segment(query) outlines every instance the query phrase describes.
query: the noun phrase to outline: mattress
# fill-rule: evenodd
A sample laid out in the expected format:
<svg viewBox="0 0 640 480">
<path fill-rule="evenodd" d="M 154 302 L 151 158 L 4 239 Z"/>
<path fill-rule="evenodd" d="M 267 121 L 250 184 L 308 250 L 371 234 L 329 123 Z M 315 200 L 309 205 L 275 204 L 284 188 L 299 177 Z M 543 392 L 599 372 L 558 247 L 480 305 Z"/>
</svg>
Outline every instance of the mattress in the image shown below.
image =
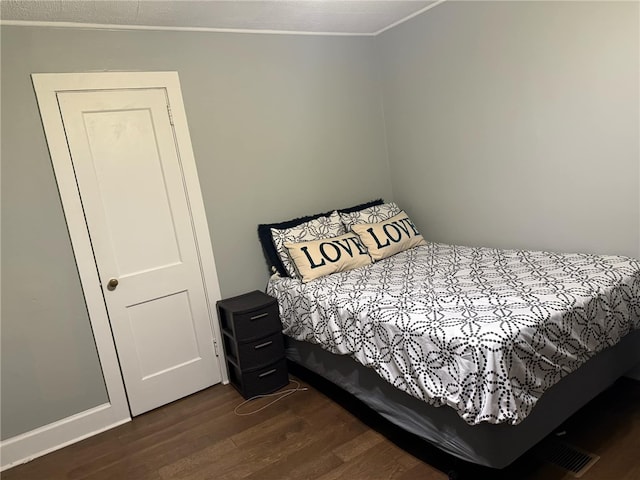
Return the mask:
<svg viewBox="0 0 640 480">
<path fill-rule="evenodd" d="M 334 274 L 306 283 L 293 278 L 271 277 L 266 292 L 278 298 L 284 333 L 293 339 L 316 344 L 328 352 L 350 357 L 394 387 L 431 406 L 448 406 L 468 425 L 483 423 L 517 425 L 529 415 L 544 393 L 599 352 L 617 344 L 628 334 L 640 328 L 640 263 L 628 257 L 481 248 L 430 243 L 400 253 L 365 267 Z"/>
</svg>

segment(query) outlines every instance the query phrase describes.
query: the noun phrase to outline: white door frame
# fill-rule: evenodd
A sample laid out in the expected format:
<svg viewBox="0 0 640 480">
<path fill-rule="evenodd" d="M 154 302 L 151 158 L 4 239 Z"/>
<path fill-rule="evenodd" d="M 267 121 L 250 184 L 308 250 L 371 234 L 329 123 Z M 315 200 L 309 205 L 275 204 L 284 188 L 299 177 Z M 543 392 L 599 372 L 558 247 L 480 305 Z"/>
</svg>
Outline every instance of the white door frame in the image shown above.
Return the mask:
<svg viewBox="0 0 640 480">
<path fill-rule="evenodd" d="M 191 193 L 201 191 L 177 72 L 98 72 L 92 73 L 34 74 L 32 78 L 70 237 L 108 395 L 107 403 L 38 429 L 1 442 L 2 470 L 130 420 L 130 414 L 111 329 L 85 219 L 57 99 L 57 92 L 89 90 L 166 88 L 173 119 L 175 140 L 179 148 L 185 183 L 192 216 L 197 248 L 201 264 L 201 272 L 206 291 L 212 330 L 218 346 L 217 350 L 221 350 L 222 340 L 214 303 L 221 298 L 210 236 L 202 196 Z M 220 361 L 222 383 L 229 383 L 224 361 Z"/>
</svg>

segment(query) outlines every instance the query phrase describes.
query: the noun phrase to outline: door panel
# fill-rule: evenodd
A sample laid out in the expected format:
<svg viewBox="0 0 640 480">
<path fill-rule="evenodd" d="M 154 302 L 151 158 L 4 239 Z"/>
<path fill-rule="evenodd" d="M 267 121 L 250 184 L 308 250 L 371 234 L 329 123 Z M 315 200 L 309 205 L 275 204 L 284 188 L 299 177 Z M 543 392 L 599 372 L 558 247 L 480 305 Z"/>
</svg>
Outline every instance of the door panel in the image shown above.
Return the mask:
<svg viewBox="0 0 640 480">
<path fill-rule="evenodd" d="M 140 374 L 143 380 L 198 360 L 200 356 L 198 348 L 196 329 L 192 322 L 186 322 L 181 319 L 193 319 L 188 291 L 181 291 L 154 301 L 133 305 L 128 308 L 129 324 L 137 350 L 139 363 Z M 161 350 L 157 348 L 166 337 L 171 337 L 172 348 L 168 350 Z M 165 322 L 155 322 L 156 318 L 165 317 Z"/>
<path fill-rule="evenodd" d="M 220 368 L 214 353 L 211 323 L 212 314 L 208 305 L 181 162 L 168 112 L 166 91 L 162 88 L 64 92 L 58 93 L 58 101 L 111 325 L 132 413 L 136 415 L 221 381 Z M 108 286 L 110 279 L 116 279 L 119 283 L 114 289 Z"/>
<path fill-rule="evenodd" d="M 93 165 L 111 239 L 119 274 L 126 275 L 153 268 L 160 264 L 178 263 L 181 259 L 175 232 L 170 203 L 158 145 L 155 137 L 153 118 L 148 110 L 131 110 L 107 112 L 90 112 L 83 114 L 86 134 L 93 161 Z M 178 212 L 183 215 L 189 212 Z"/>
</svg>

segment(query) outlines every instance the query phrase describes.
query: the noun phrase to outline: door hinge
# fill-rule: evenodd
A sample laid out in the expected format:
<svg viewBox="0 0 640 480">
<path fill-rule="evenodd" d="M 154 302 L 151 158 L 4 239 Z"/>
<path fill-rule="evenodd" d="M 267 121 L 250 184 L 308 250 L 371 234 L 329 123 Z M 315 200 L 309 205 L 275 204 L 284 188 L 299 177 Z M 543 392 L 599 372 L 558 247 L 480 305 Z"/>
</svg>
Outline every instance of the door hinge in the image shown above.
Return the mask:
<svg viewBox="0 0 640 480">
<path fill-rule="evenodd" d="M 213 339 L 213 343 L 215 355 L 217 357 L 219 357 L 219 351 L 217 342 L 214 340 Z"/>
<path fill-rule="evenodd" d="M 174 126 L 174 122 L 171 107 L 168 103 L 167 105 L 168 117 L 169 117 L 170 125 Z"/>
</svg>

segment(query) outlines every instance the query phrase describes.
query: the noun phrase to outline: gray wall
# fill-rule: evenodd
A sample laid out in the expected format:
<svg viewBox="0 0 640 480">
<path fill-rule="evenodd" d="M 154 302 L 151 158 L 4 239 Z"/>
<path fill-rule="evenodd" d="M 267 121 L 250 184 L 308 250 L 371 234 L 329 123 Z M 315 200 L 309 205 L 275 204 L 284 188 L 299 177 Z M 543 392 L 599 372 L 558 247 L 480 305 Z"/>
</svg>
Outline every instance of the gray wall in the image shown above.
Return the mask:
<svg viewBox="0 0 640 480">
<path fill-rule="evenodd" d="M 178 70 L 214 249 L 223 297 L 265 287 L 268 273 L 255 231 L 258 223 L 286 220 L 299 215 L 347 206 L 376 197 L 391 197 L 377 65 L 370 38 L 217 34 L 188 32 L 108 31 L 1 26 L 2 109 L 2 338 L 1 367 L 2 439 L 8 438 L 106 402 L 106 394 L 29 74 L 37 72 L 76 72 L 102 70 Z"/>
<path fill-rule="evenodd" d="M 394 199 L 409 210 L 427 239 L 459 244 L 619 254 L 640 256 L 639 90 L 640 80 L 639 3 L 633 2 L 447 2 L 377 37 Z"/>
</svg>

